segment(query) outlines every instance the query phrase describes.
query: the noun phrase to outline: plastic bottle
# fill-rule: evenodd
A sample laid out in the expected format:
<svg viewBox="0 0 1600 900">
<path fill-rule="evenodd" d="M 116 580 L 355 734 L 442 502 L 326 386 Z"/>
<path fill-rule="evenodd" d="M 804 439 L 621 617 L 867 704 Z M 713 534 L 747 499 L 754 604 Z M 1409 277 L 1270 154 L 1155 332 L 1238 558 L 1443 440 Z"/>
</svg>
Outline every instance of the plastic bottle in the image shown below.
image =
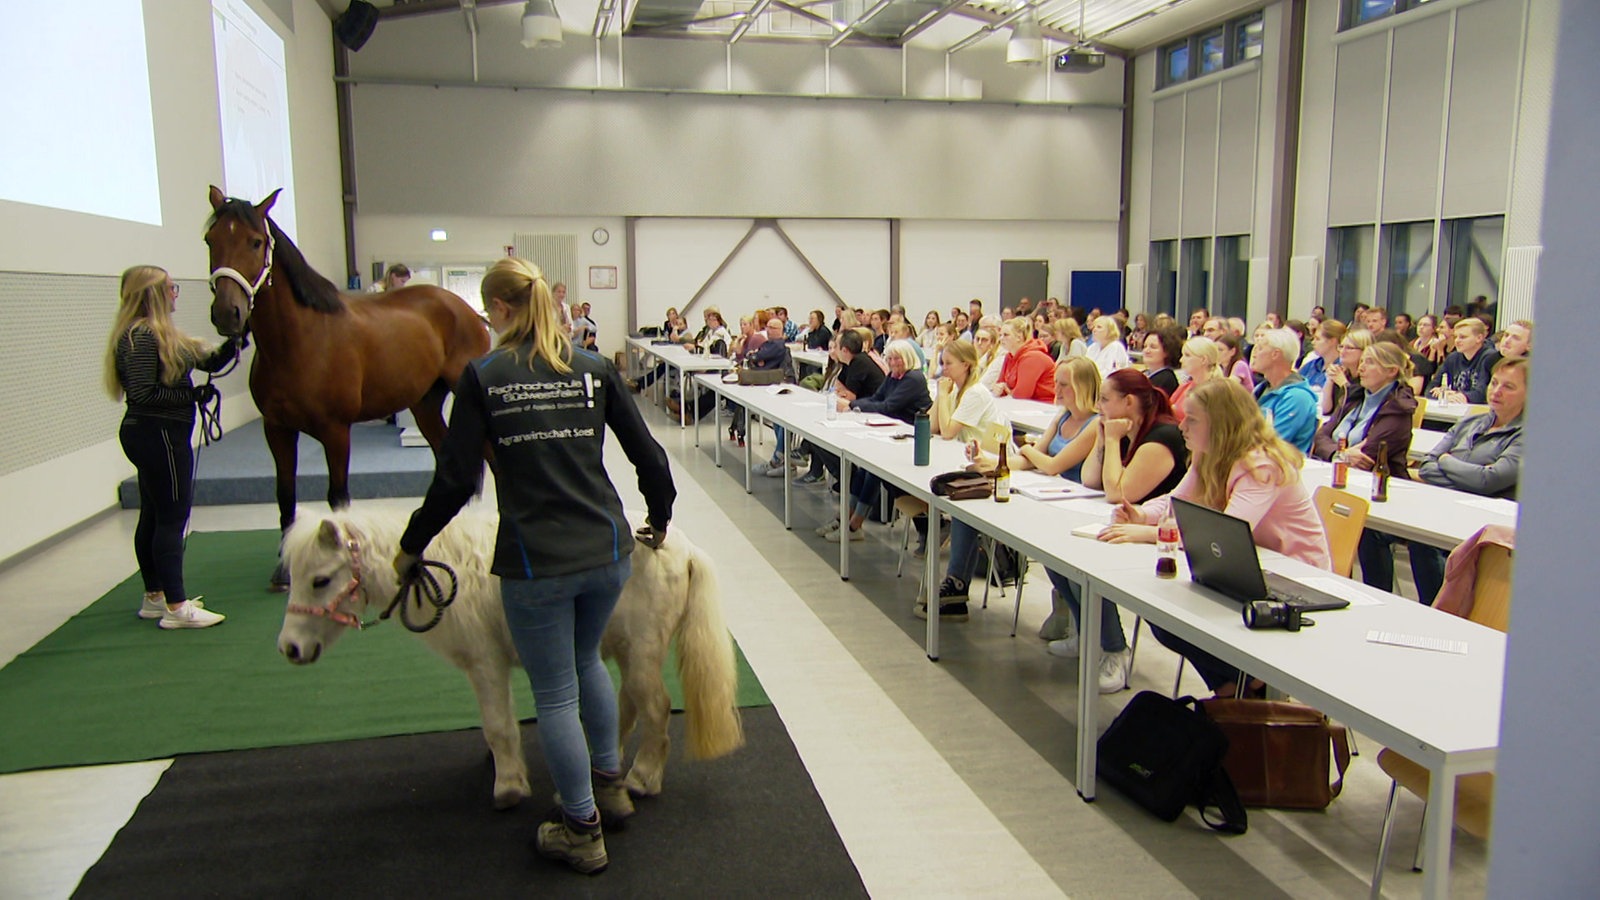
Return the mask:
<svg viewBox="0 0 1600 900">
<path fill-rule="evenodd" d="M 1388 498 L 1388 487 L 1390 476 L 1390 469 L 1386 442 L 1381 442 L 1378 449 L 1378 455 L 1374 465 L 1373 474 L 1372 502 L 1386 502 Z"/>
<path fill-rule="evenodd" d="M 999 462 L 995 472 L 994 501 L 1002 503 L 1010 502 L 1011 497 L 1011 481 L 1007 455 L 1007 443 L 1001 442 L 999 449 Z"/>
<path fill-rule="evenodd" d="M 835 387 L 830 385 L 826 391 L 824 400 L 825 404 L 825 419 L 831 421 L 836 419 L 838 414 L 837 403 L 837 392 Z"/>
<path fill-rule="evenodd" d="M 1349 466 L 1345 453 L 1348 448 L 1348 438 L 1340 437 L 1338 444 L 1338 449 L 1332 460 L 1333 467 L 1332 472 L 1331 486 L 1336 489 L 1345 489 L 1348 483 L 1348 472 Z"/>
<path fill-rule="evenodd" d="M 1179 541 L 1179 528 L 1170 510 L 1161 517 L 1157 527 L 1157 552 L 1156 575 L 1162 578 L 1175 578 L 1177 573 L 1177 556 Z"/>
<path fill-rule="evenodd" d="M 914 466 L 928 466 L 930 462 L 931 421 L 927 411 L 923 411 L 916 414 L 914 418 Z"/>
</svg>

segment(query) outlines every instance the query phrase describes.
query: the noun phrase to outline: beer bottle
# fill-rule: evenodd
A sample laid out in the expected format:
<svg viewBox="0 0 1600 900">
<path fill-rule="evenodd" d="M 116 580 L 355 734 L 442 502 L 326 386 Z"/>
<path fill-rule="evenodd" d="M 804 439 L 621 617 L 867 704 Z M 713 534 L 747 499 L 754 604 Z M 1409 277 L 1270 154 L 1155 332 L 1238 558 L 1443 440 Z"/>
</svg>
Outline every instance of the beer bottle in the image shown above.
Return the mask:
<svg viewBox="0 0 1600 900">
<path fill-rule="evenodd" d="M 1344 453 L 1348 448 L 1348 441 L 1347 437 L 1340 437 L 1338 443 L 1338 448 L 1332 459 L 1332 475 L 1331 486 L 1336 489 L 1345 489 L 1348 482 L 1348 470 L 1349 466 Z"/>
<path fill-rule="evenodd" d="M 994 498 L 996 502 L 1006 503 L 1011 499 L 1011 483 L 1007 452 L 1007 442 L 1001 441 L 999 448 L 999 462 L 995 472 L 995 479 Z"/>
<path fill-rule="evenodd" d="M 1388 486 L 1390 474 L 1389 458 L 1387 452 L 1387 443 L 1383 442 L 1379 444 L 1378 452 L 1373 471 L 1373 486 L 1371 498 L 1372 502 L 1386 502 L 1388 498 Z"/>
</svg>

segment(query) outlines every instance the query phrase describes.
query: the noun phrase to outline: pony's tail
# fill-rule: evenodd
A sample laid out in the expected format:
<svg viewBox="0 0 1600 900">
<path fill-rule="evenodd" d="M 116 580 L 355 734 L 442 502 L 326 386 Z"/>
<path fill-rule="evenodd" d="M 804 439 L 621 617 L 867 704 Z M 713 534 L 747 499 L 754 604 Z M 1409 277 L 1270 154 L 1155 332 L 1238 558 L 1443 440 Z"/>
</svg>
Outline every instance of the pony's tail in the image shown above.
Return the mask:
<svg viewBox="0 0 1600 900">
<path fill-rule="evenodd" d="M 677 654 L 685 704 L 689 755 L 696 759 L 714 759 L 742 747 L 744 740 L 736 699 L 738 676 L 733 643 L 722 614 L 718 583 L 709 559 L 690 543 L 687 568 L 689 582 L 686 609 L 677 631 Z"/>
</svg>

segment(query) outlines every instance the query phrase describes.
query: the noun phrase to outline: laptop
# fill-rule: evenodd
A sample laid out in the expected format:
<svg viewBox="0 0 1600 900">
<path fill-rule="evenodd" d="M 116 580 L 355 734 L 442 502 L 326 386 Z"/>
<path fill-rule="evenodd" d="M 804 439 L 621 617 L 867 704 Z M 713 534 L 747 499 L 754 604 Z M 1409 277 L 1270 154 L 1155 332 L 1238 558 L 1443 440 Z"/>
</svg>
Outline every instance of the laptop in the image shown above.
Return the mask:
<svg viewBox="0 0 1600 900">
<path fill-rule="evenodd" d="M 1178 498 L 1173 498 L 1173 508 L 1181 533 L 1193 581 L 1217 591 L 1242 604 L 1264 599 L 1278 601 L 1306 612 L 1340 609 L 1349 606 L 1349 601 L 1311 588 L 1279 575 L 1262 570 L 1248 521 Z"/>
</svg>

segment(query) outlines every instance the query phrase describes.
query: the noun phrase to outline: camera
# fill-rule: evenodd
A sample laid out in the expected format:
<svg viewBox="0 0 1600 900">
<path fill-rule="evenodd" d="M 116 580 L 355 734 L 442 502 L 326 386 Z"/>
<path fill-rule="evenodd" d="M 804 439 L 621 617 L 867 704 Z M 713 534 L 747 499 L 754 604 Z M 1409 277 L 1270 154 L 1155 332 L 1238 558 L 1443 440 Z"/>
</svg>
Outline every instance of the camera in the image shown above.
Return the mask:
<svg viewBox="0 0 1600 900">
<path fill-rule="evenodd" d="M 1276 628 L 1294 632 L 1301 630 L 1302 626 L 1312 624 L 1309 620 L 1303 620 L 1301 609 L 1283 602 L 1266 600 L 1248 602 L 1242 609 L 1243 624 L 1252 629 L 1271 629 Z"/>
</svg>

